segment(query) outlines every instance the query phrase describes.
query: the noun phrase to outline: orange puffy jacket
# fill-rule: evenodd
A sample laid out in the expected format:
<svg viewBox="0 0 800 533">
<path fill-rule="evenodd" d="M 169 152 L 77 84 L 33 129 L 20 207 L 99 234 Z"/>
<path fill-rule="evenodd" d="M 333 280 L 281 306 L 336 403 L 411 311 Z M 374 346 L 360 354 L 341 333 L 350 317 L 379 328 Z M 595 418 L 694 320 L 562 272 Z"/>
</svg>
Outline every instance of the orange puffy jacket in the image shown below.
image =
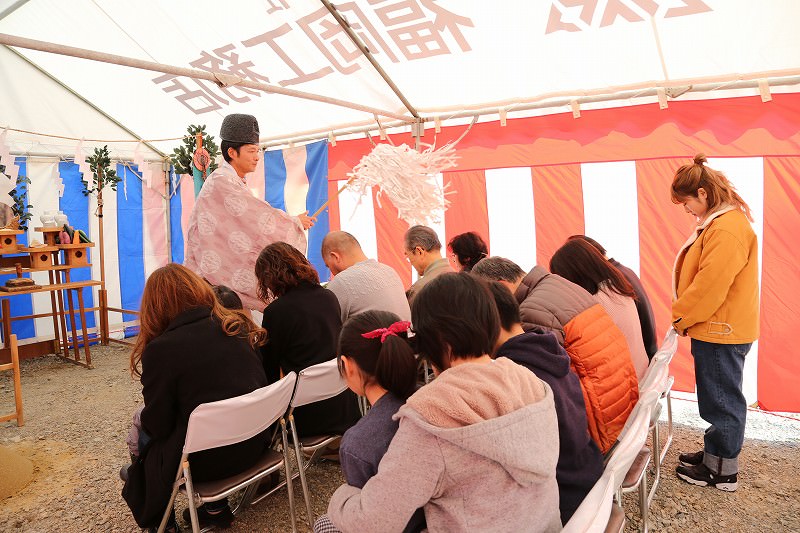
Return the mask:
<svg viewBox="0 0 800 533">
<path fill-rule="evenodd" d="M 625 337 L 600 304 L 596 304 L 577 315 L 565 325 L 565 348 L 570 356 L 572 368 L 578 376 L 582 387 L 586 407 L 589 433 L 602 452 L 606 453 L 614 444 L 638 399 L 638 382 Z"/>
</svg>

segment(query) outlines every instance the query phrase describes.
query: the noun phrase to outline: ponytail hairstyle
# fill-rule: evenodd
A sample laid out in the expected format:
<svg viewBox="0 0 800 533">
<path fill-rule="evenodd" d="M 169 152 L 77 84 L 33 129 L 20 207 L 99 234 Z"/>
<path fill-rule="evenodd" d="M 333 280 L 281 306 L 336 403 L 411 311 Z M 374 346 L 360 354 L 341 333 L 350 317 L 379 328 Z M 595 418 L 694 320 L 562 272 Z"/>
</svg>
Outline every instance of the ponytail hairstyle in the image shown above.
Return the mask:
<svg viewBox="0 0 800 533">
<path fill-rule="evenodd" d="M 415 392 L 418 366 L 413 350 L 408 342 L 407 323 L 403 324 L 396 314 L 384 311 L 367 311 L 350 317 L 344 324 L 339 338 L 338 357 L 340 371 L 342 371 L 341 357 L 346 356 L 357 365 L 365 383 L 375 383 L 404 401 Z"/>
<path fill-rule="evenodd" d="M 680 204 L 690 197 L 698 197 L 697 190 L 703 188 L 707 195 L 708 212 L 712 213 L 725 203 L 741 210 L 750 221 L 754 221 L 748 206 L 722 172 L 706 167 L 707 159 L 704 154 L 700 153 L 693 158 L 693 163 L 684 165 L 677 169 L 671 187 L 671 198 L 673 203 Z"/>
</svg>

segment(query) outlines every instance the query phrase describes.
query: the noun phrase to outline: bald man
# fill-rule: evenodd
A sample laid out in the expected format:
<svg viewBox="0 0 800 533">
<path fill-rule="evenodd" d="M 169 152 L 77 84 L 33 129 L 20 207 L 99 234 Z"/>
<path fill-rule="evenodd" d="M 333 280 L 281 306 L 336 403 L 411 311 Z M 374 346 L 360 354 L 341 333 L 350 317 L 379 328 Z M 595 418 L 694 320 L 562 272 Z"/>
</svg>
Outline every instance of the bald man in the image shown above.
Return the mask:
<svg viewBox="0 0 800 533">
<path fill-rule="evenodd" d="M 326 265 L 331 271 L 333 278 L 326 287 L 337 296 L 340 304 L 342 321 L 346 321 L 348 317 L 369 310 L 380 310 L 395 313 L 403 320 L 410 321 L 410 310 L 402 282 L 396 272 L 391 267 L 367 258 L 356 238 L 345 231 L 334 231 L 325 236 L 322 245 L 322 256 Z"/>
</svg>

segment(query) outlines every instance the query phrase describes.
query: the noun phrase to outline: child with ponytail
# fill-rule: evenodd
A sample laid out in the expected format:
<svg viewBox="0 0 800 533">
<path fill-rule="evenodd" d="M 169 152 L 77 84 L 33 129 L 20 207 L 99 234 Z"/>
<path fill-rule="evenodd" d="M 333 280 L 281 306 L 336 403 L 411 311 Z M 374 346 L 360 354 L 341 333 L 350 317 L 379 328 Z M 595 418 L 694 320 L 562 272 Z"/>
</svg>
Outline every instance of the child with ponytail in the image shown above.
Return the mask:
<svg viewBox="0 0 800 533">
<path fill-rule="evenodd" d="M 703 154 L 697 154 L 691 164 L 683 165 L 676 171 L 671 190 L 672 202 L 683 205 L 686 212 L 697 218 L 697 226 L 678 253 L 674 267 L 672 316 L 673 326 L 679 334 L 691 338 L 691 351 L 694 359 L 699 413 L 711 425 L 705 432 L 703 450 L 680 454 L 677 476 L 694 485 L 715 487 L 727 491 L 735 491 L 738 485 L 738 458 L 743 444 L 747 406 L 742 390 L 744 358 L 759 335 L 758 245 L 756 236 L 750 224 L 753 219 L 749 207 L 722 173 L 706 166 L 707 160 Z"/>
<path fill-rule="evenodd" d="M 417 362 L 414 352 L 408 342 L 408 330 L 411 322 L 402 321 L 396 314 L 384 311 L 368 311 L 350 317 L 344 324 L 339 338 L 338 353 L 339 369 L 349 388 L 356 394 L 366 398 L 371 407 L 365 416 L 343 434 L 339 450 L 341 467 L 348 486 L 361 488 L 377 473 L 379 464 L 399 426 L 399 422 L 392 419 L 396 412 L 416 390 Z M 420 531 L 426 527 L 423 510 L 418 508 L 403 531 L 409 532 Z M 324 515 L 315 524 L 314 531 L 318 533 L 338 531 Z"/>
</svg>

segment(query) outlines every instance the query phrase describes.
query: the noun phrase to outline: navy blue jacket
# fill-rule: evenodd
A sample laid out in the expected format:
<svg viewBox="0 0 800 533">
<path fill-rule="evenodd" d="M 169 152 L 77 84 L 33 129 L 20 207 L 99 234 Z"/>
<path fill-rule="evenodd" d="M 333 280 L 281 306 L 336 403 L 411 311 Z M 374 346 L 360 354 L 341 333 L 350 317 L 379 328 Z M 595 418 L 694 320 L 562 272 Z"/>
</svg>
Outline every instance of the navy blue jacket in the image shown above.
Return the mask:
<svg viewBox="0 0 800 533">
<path fill-rule="evenodd" d="M 603 457 L 598 447 L 589 435 L 584 398 L 578 377 L 570 368 L 569 356 L 553 334 L 530 331 L 511 338 L 496 350 L 496 357 L 504 356 L 529 369 L 552 388 L 558 420 L 560 449 L 556 475 L 559 488 L 561 520 L 565 524 L 603 473 Z"/>
</svg>

